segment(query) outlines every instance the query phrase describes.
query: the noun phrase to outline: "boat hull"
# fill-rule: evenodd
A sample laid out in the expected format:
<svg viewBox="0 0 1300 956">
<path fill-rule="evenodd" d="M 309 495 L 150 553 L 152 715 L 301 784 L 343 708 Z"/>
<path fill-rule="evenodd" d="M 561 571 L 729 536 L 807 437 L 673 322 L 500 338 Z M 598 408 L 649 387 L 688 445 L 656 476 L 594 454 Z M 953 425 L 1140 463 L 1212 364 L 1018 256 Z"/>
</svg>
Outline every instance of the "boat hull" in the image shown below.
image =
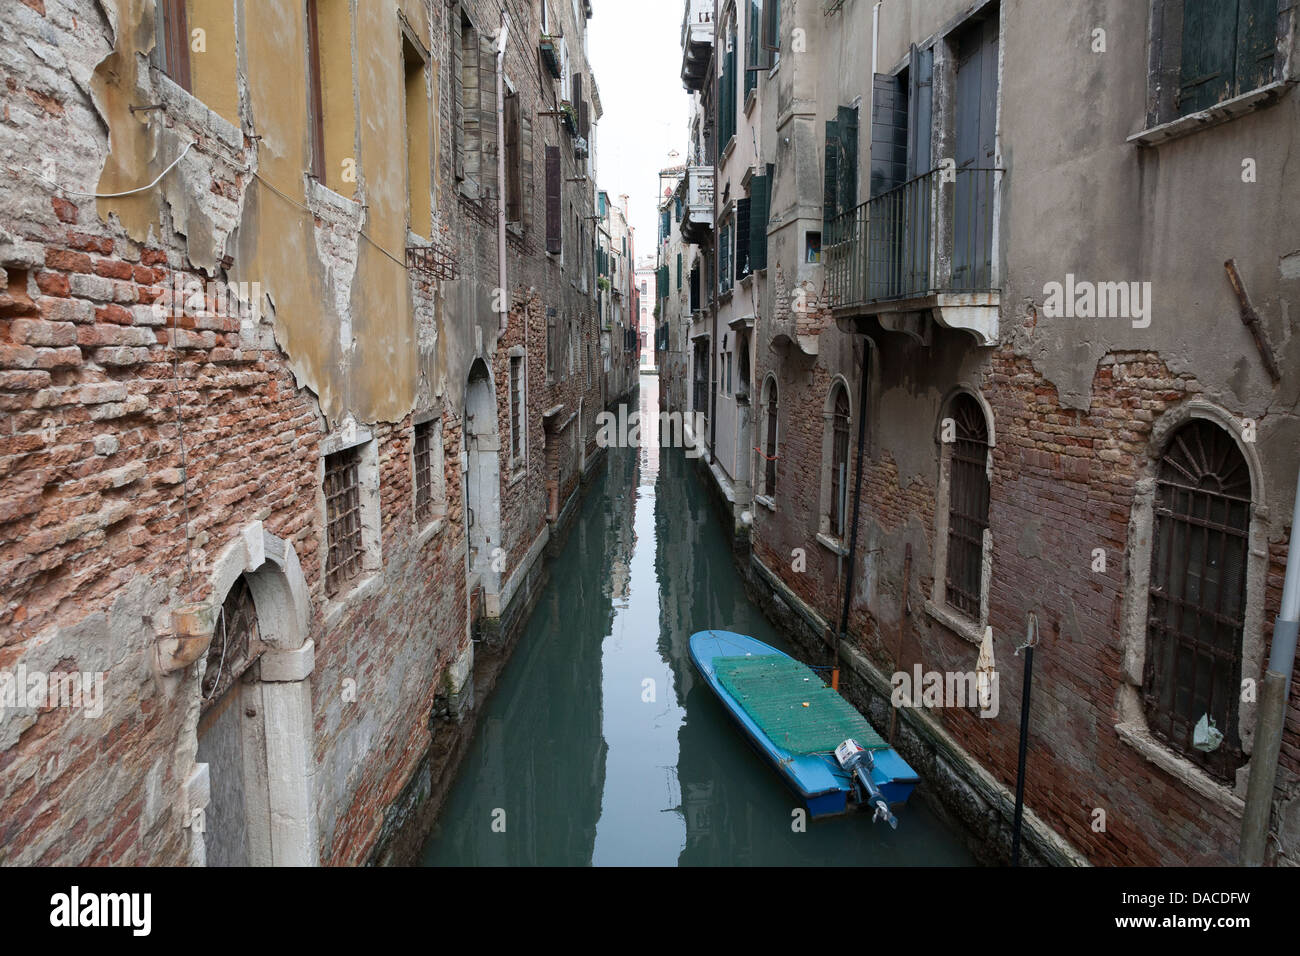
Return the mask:
<svg viewBox="0 0 1300 956">
<path fill-rule="evenodd" d="M 856 808 L 853 784 L 831 754 L 795 754 L 773 742 L 770 738 L 720 682 L 712 664 L 715 658 L 733 656 L 788 655 L 753 638 L 731 632 L 713 630 L 700 632 L 692 636 L 689 647 L 692 660 L 708 685 L 753 747 L 775 770 L 804 803 L 812 819 L 835 816 Z M 905 803 L 918 781 L 916 774 L 893 749 L 874 751 L 873 781 L 891 805 Z"/>
</svg>

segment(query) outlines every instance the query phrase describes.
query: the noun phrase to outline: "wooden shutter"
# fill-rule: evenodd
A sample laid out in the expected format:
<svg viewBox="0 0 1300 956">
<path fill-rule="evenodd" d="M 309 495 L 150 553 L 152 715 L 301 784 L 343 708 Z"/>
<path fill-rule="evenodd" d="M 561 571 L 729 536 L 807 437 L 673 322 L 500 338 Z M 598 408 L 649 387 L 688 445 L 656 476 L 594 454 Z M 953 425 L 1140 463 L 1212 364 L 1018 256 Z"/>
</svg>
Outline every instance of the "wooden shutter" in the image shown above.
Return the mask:
<svg viewBox="0 0 1300 956">
<path fill-rule="evenodd" d="M 751 272 L 767 268 L 767 236 L 766 231 L 769 214 L 769 196 L 770 180 L 766 174 L 752 178 L 750 188 L 749 235 L 748 241 Z"/>
<path fill-rule="evenodd" d="M 763 49 L 774 52 L 779 50 L 779 6 L 780 0 L 764 0 L 763 19 Z"/>
<path fill-rule="evenodd" d="M 838 121 L 832 120 L 826 122 L 824 177 L 824 227 L 829 227 L 838 212 L 838 200 L 837 193 L 839 178 L 840 129 Z"/>
<path fill-rule="evenodd" d="M 561 160 L 559 146 L 546 146 L 546 251 L 551 254 L 560 254 L 562 250 L 562 219 Z"/>
<path fill-rule="evenodd" d="M 678 253 L 676 257 L 676 290 L 680 292 L 682 288 L 682 254 Z"/>
<path fill-rule="evenodd" d="M 520 175 L 522 186 L 522 223 L 526 232 L 532 230 L 534 223 L 534 201 L 535 193 L 534 176 L 535 168 L 533 148 L 532 123 L 528 111 L 521 108 L 519 112 L 520 152 Z"/>
<path fill-rule="evenodd" d="M 495 196 L 499 189 L 496 180 L 497 158 L 497 99 L 496 90 L 495 47 L 491 37 L 480 37 L 479 76 L 479 117 L 481 152 L 479 169 L 480 196 Z"/>
<path fill-rule="evenodd" d="M 907 106 L 907 164 L 906 179 L 912 179 L 932 169 L 933 77 L 934 48 L 919 50 L 913 45 L 910 58 L 908 99 Z"/>
<path fill-rule="evenodd" d="M 520 96 L 516 93 L 508 93 L 505 99 L 504 125 L 506 158 L 506 217 L 508 222 L 521 222 L 523 206 L 520 154 Z"/>
<path fill-rule="evenodd" d="M 736 234 L 735 277 L 739 280 L 749 275 L 752 271 L 750 259 L 750 236 L 751 224 L 750 220 L 751 200 L 750 196 L 737 200 L 736 219 Z"/>
<path fill-rule="evenodd" d="M 857 203 L 857 184 L 859 128 L 857 108 L 840 107 L 838 113 L 839 137 L 838 188 L 838 212 L 844 213 L 854 209 Z"/>
<path fill-rule="evenodd" d="M 1239 11 L 1236 0 L 1184 0 L 1181 64 L 1179 90 L 1179 111 L 1182 116 L 1205 109 L 1231 96 L 1237 55 L 1236 31 Z"/>
<path fill-rule="evenodd" d="M 1278 5 L 1277 0 L 1239 0 L 1235 81 L 1235 94 L 1240 95 L 1272 82 L 1274 78 L 1274 64 L 1277 48 L 1277 33 Z"/>
</svg>

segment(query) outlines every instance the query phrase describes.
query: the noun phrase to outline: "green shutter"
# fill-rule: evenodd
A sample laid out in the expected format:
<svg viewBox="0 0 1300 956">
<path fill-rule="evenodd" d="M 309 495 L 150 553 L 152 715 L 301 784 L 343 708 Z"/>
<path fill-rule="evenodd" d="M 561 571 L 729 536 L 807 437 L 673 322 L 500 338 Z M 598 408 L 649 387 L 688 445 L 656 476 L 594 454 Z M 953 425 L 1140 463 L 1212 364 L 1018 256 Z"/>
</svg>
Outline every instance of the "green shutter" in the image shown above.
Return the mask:
<svg viewBox="0 0 1300 956">
<path fill-rule="evenodd" d="M 681 253 L 678 253 L 676 259 L 676 290 L 681 292 L 682 286 L 682 257 Z"/>
<path fill-rule="evenodd" d="M 767 236 L 766 232 L 769 215 L 769 180 L 767 175 L 753 177 L 751 181 L 750 192 L 751 197 L 749 246 L 750 252 L 750 263 L 752 271 L 758 271 L 767 268 Z"/>
<path fill-rule="evenodd" d="M 1182 36 L 1182 56 L 1180 73 L 1179 106 L 1180 116 L 1205 109 L 1232 96 L 1237 53 L 1237 35 L 1238 5 L 1236 0 L 1185 0 Z"/>
<path fill-rule="evenodd" d="M 828 230 L 837 213 L 838 198 L 837 194 L 839 179 L 838 167 L 840 148 L 839 124 L 834 119 L 826 123 L 825 165 L 824 172 L 824 230 Z"/>
<path fill-rule="evenodd" d="M 838 169 L 838 212 L 842 214 L 855 209 L 857 201 L 858 139 L 859 141 L 858 112 L 856 108 L 840 107 L 838 112 L 839 140 L 840 147 Z"/>
<path fill-rule="evenodd" d="M 1274 63 L 1277 47 L 1277 30 L 1278 8 L 1277 0 L 1239 0 L 1236 60 L 1236 87 L 1234 92 L 1239 95 L 1266 85 L 1274 79 Z"/>
<path fill-rule="evenodd" d="M 750 216 L 751 200 L 748 196 L 738 200 L 736 206 L 736 238 L 735 277 L 739 280 L 751 274 L 752 270 L 749 247 L 751 233 L 750 224 Z"/>
</svg>

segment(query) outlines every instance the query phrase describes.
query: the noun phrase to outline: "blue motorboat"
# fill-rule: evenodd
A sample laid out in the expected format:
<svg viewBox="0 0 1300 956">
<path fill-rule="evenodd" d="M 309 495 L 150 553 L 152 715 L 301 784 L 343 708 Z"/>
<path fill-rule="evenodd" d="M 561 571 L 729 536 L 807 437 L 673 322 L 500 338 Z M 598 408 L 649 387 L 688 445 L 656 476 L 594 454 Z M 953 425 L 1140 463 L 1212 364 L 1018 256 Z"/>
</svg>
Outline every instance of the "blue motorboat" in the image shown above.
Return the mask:
<svg viewBox="0 0 1300 956">
<path fill-rule="evenodd" d="M 919 780 L 915 772 L 880 736 L 860 714 L 810 668 L 786 654 L 751 637 L 718 629 L 694 633 L 689 643 L 691 657 L 697 669 L 753 745 L 803 801 L 811 818 L 834 816 L 859 807 L 872 810 L 874 819 L 898 826 L 890 807 L 905 803 Z"/>
</svg>

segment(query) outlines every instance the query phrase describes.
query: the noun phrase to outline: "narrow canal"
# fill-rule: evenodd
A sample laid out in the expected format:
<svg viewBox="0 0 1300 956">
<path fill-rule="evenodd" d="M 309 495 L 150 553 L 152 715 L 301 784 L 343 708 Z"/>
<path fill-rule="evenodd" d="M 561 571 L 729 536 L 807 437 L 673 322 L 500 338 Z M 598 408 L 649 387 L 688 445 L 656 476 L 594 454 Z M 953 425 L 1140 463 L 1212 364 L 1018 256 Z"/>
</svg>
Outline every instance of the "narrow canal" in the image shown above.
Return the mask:
<svg viewBox="0 0 1300 956">
<path fill-rule="evenodd" d="M 795 798 L 749 746 L 694 670 L 686 649 L 691 633 L 711 626 L 736 631 L 793 651 L 748 598 L 696 467 L 679 449 L 611 449 L 586 491 L 580 512 L 544 591 L 480 719 L 477 733 L 422 856 L 427 865 L 946 865 L 974 863 L 961 841 L 914 796 L 894 832 L 861 814 L 808 825 L 806 833 L 791 829 Z M 643 376 L 640 397 L 643 416 L 657 416 L 657 378 Z"/>
</svg>

